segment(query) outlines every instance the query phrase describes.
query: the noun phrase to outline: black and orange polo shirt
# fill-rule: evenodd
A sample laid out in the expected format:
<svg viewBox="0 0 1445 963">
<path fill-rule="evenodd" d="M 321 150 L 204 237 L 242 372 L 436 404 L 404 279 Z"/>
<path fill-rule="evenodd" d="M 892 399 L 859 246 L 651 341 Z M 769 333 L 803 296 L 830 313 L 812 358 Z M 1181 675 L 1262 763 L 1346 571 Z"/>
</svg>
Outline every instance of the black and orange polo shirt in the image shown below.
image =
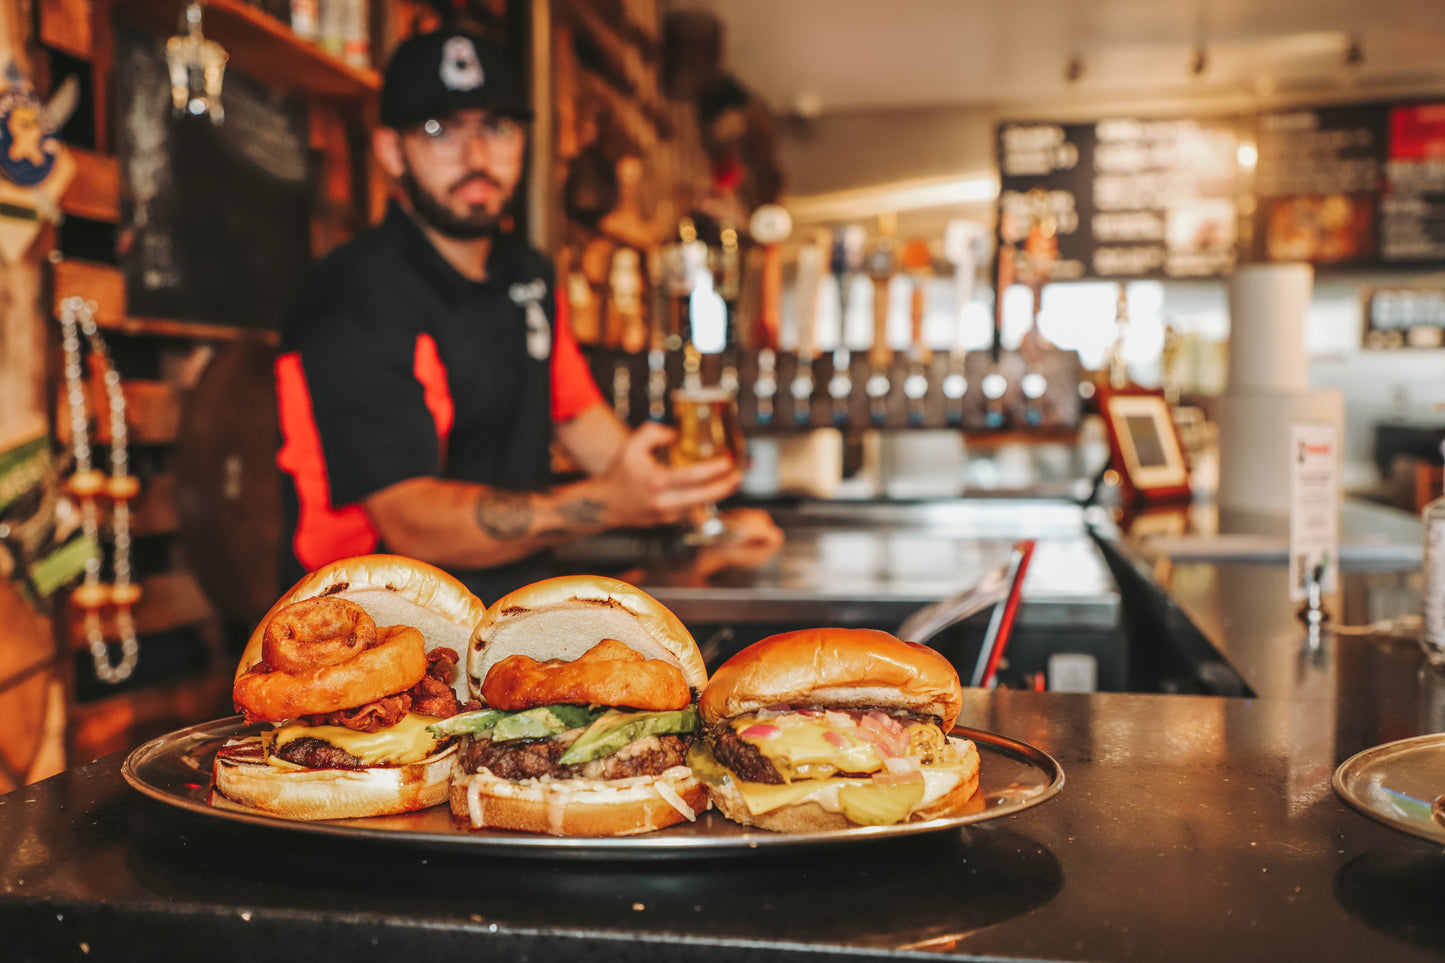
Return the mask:
<svg viewBox="0 0 1445 963">
<path fill-rule="evenodd" d="M 518 490 L 544 488 L 552 482 L 549 451 L 553 427 L 602 399 L 572 334 L 549 262 L 518 237 L 504 234 L 494 240 L 484 283 L 466 279 L 445 261 L 407 214 L 393 203 L 381 224 L 325 257 L 310 274 L 284 322 L 275 373 L 281 437 L 277 462 L 283 477 L 283 588 L 315 568 L 340 558 L 387 550 L 359 503 L 369 495 L 412 477 L 435 477 Z M 495 570 L 455 573 L 487 602 L 504 586 L 528 582 L 537 565 L 526 561 Z"/>
</svg>

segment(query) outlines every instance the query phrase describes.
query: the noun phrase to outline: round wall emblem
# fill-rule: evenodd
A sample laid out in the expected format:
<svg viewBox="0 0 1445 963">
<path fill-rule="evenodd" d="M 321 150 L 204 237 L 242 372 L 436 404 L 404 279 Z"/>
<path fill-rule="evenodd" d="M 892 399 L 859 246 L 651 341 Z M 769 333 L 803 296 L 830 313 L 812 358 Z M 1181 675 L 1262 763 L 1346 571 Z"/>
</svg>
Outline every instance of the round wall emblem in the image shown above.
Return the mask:
<svg viewBox="0 0 1445 963">
<path fill-rule="evenodd" d="M 30 188 L 39 185 L 50 175 L 60 150 L 60 143 L 49 123 L 43 103 L 30 87 L 13 88 L 0 92 L 0 173 L 17 185 Z"/>
</svg>

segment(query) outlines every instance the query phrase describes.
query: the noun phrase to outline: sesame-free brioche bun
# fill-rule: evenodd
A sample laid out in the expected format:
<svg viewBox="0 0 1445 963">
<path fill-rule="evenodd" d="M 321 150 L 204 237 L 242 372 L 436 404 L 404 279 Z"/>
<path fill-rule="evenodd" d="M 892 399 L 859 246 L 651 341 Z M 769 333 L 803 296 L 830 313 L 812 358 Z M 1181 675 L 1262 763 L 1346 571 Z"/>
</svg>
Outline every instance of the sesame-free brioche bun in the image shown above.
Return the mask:
<svg viewBox="0 0 1445 963">
<path fill-rule="evenodd" d="M 217 758 L 213 771 L 215 791 L 210 798 L 211 806 L 304 820 L 356 818 L 412 812 L 445 803 L 457 748 L 453 744 L 423 760 L 400 766 L 379 766 L 356 770 L 338 769 L 282 769 L 263 763 Z"/>
<path fill-rule="evenodd" d="M 951 729 L 962 706 L 962 687 L 956 670 L 946 658 L 924 645 L 904 641 L 880 630 L 856 628 L 811 628 L 769 636 L 739 651 L 716 670 L 703 692 L 699 707 L 704 722 L 710 725 L 727 718 L 771 706 L 787 704 L 886 709 L 936 718 L 944 731 Z"/>
<path fill-rule="evenodd" d="M 356 603 L 380 626 L 405 625 L 418 629 L 425 638 L 427 653 L 438 647 L 454 649 L 464 663 L 472 630 L 485 613 L 486 605 L 455 577 L 427 563 L 397 555 L 375 554 L 347 558 L 327 565 L 303 577 L 279 599 L 257 625 L 244 650 L 235 673 L 237 679 L 260 659 L 265 630 L 272 617 L 289 604 L 313 598 L 334 596 Z M 462 700 L 467 698 L 465 673 L 460 673 L 454 687 Z"/>
<path fill-rule="evenodd" d="M 491 603 L 472 631 L 466 671 L 472 695 L 476 696 L 491 667 L 508 656 L 523 655 L 540 662 L 551 659 L 573 662 L 604 639 L 617 639 L 647 659 L 663 660 L 679 667 L 690 691 L 697 694 L 708 681 L 704 660 L 690 632 L 666 606 L 629 583 L 598 575 L 559 576 L 527 585 Z"/>
<path fill-rule="evenodd" d="M 453 774 L 449 800 L 452 813 L 460 821 L 475 828 L 501 829 L 564 836 L 595 837 L 637 835 L 676 825 L 689 817 L 680 806 L 695 816 L 709 808 L 709 792 L 685 766 L 677 766 L 657 776 L 610 781 L 586 780 L 506 780 L 486 772 Z"/>
</svg>

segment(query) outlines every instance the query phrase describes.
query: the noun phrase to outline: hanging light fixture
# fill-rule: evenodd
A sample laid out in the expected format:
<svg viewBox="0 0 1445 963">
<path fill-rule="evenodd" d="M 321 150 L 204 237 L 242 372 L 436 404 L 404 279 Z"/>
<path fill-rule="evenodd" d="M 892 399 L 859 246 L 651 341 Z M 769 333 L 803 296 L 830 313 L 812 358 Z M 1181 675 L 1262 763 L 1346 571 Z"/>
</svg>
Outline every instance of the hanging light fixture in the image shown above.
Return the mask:
<svg viewBox="0 0 1445 963">
<path fill-rule="evenodd" d="M 1066 60 L 1063 72 L 1063 78 L 1068 85 L 1077 84 L 1082 78 L 1085 71 L 1084 59 L 1081 54 L 1074 52 Z"/>
<path fill-rule="evenodd" d="M 169 39 L 166 46 L 166 57 L 171 81 L 173 114 L 188 116 L 209 116 L 214 124 L 220 124 L 224 118 L 221 90 L 228 54 L 220 44 L 205 37 L 202 30 L 202 4 L 190 2 L 183 12 L 182 33 Z"/>
<path fill-rule="evenodd" d="M 1192 53 L 1189 68 L 1190 74 L 1195 77 L 1201 77 L 1208 69 L 1208 54 L 1206 49 L 1202 43 L 1195 47 Z"/>
</svg>

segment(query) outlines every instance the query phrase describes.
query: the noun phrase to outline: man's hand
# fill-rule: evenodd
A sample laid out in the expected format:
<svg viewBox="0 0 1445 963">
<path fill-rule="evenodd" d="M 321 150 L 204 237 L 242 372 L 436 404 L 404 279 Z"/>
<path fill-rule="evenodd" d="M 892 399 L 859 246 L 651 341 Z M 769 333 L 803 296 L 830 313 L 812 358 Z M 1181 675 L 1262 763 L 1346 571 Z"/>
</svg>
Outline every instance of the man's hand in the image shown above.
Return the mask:
<svg viewBox="0 0 1445 963">
<path fill-rule="evenodd" d="M 610 524 L 620 527 L 644 527 L 681 522 L 695 509 L 728 496 L 741 487 L 742 471 L 729 457 L 722 456 L 700 463 L 674 468 L 659 460 L 658 451 L 667 447 L 677 435 L 675 429 L 647 421 L 629 435 L 611 466 L 597 480 L 601 486 Z"/>
</svg>

